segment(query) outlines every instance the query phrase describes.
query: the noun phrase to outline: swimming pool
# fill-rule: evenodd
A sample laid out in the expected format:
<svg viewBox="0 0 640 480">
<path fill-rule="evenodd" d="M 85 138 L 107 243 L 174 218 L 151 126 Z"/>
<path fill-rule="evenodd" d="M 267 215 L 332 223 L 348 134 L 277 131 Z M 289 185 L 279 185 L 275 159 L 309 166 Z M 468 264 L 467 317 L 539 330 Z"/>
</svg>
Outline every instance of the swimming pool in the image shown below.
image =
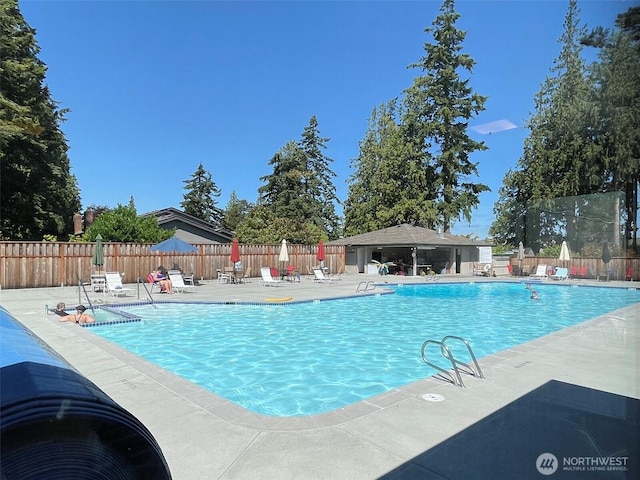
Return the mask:
<svg viewBox="0 0 640 480">
<path fill-rule="evenodd" d="M 593 288 L 543 284 L 533 286 L 541 294 L 538 301 L 531 300 L 524 284 L 480 283 L 476 284 L 426 284 L 397 287 L 396 294 L 285 305 L 161 304 L 155 309 L 149 305 L 121 308 L 142 318 L 143 322 L 95 327 L 91 331 L 253 412 L 276 416 L 310 415 L 330 411 L 438 373 L 425 365 L 420 356 L 421 343 L 427 339 L 440 339 L 446 335 L 459 335 L 469 340 L 478 358 L 491 354 L 640 301 L 640 291 L 632 289 Z"/>
</svg>

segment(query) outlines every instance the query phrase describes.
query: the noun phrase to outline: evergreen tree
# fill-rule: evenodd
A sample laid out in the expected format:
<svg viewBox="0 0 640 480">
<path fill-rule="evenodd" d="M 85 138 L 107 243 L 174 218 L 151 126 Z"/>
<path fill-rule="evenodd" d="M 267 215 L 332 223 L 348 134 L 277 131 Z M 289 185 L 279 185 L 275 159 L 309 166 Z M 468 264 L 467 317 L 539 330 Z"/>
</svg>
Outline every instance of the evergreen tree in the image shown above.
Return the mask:
<svg viewBox="0 0 640 480">
<path fill-rule="evenodd" d="M 627 192 L 628 221 L 635 216 L 638 176 L 638 127 L 639 63 L 637 53 L 631 47 L 630 36 L 610 35 L 600 28 L 585 37 L 586 28 L 579 26 L 579 11 L 576 0 L 570 0 L 563 33 L 560 39 L 561 51 L 535 98 L 536 109 L 527 123 L 530 133 L 525 140 L 523 153 L 515 170 L 506 175 L 499 199 L 494 208 L 496 219 L 489 232 L 497 239 L 521 240 L 537 250 L 567 239 L 572 250 L 579 251 L 587 242 L 618 241 L 618 197 L 612 193 L 605 197 L 599 193 L 620 190 Z M 581 56 L 582 42 L 602 48 L 600 62 L 587 67 Z M 612 227 L 603 229 L 601 224 L 606 210 Z M 599 211 L 600 225 L 592 221 L 594 211 Z M 605 210 L 598 210 L 593 202 L 600 202 Z"/>
<path fill-rule="evenodd" d="M 223 214 L 221 226 L 228 231 L 235 232 L 238 227 L 244 219 L 254 207 L 251 203 L 243 199 L 239 199 L 235 191 L 235 190 L 231 192 L 229 200 Z"/>
<path fill-rule="evenodd" d="M 433 226 L 437 219 L 437 212 L 428 187 L 429 172 L 413 160 L 416 156 L 410 144 L 405 141 L 404 130 L 397 122 L 396 99 L 374 109 L 368 123 L 368 128 L 364 138 L 360 143 L 359 156 L 350 163 L 354 172 L 349 180 L 349 190 L 344 209 L 345 221 L 345 234 L 350 236 L 404 223 L 416 225 Z"/>
<path fill-rule="evenodd" d="M 222 217 L 222 211 L 218 208 L 216 199 L 220 197 L 221 193 L 212 178 L 211 174 L 203 168 L 202 162 L 198 167 L 190 179 L 182 182 L 185 183 L 184 189 L 188 192 L 183 195 L 184 200 L 181 203 L 184 212 L 208 222 L 219 224 Z"/>
<path fill-rule="evenodd" d="M 261 204 L 269 207 L 277 217 L 309 219 L 312 215 L 312 203 L 307 194 L 306 185 L 310 176 L 304 152 L 295 142 L 290 141 L 271 158 L 269 165 L 273 166 L 273 173 L 259 179 L 266 184 L 258 188 Z"/>
<path fill-rule="evenodd" d="M 67 111 L 59 108 L 57 103 L 51 99 L 49 89 L 44 85 L 46 66 L 38 57 L 39 50 L 35 38 L 35 30 L 28 25 L 21 14 L 16 0 L 1 0 L 0 5 L 0 220 L 0 238 L 30 240 L 42 239 L 44 235 L 56 235 L 73 231 L 73 215 L 80 211 L 80 197 L 76 179 L 70 172 L 70 163 L 67 155 L 68 147 L 64 136 L 59 127 Z"/>
<path fill-rule="evenodd" d="M 339 219 L 335 212 L 335 205 L 338 201 L 335 192 L 335 187 L 331 180 L 335 175 L 328 165 L 333 161 L 322 154 L 327 138 L 320 137 L 316 118 L 312 117 L 299 142 L 290 141 L 270 159 L 269 165 L 273 166 L 273 173 L 259 179 L 265 183 L 258 189 L 259 197 L 259 206 L 269 209 L 272 216 L 272 223 L 284 225 L 289 230 L 285 239 L 301 243 L 315 243 L 321 238 L 337 238 L 339 231 Z M 241 230 L 245 238 L 262 238 L 263 233 L 249 233 L 260 223 L 248 221 L 251 226 L 243 222 Z M 257 212 L 252 212 L 251 216 L 260 218 L 265 215 L 261 207 Z M 278 229 L 270 225 L 269 230 Z"/>
<path fill-rule="evenodd" d="M 640 180 L 640 34 L 640 7 L 635 7 L 618 16 L 616 23 L 620 31 L 609 31 L 598 27 L 583 40 L 584 44 L 599 48 L 599 63 L 595 64 L 591 73 L 591 82 L 598 87 L 594 101 L 598 110 L 592 136 L 596 139 L 594 154 L 601 162 L 606 182 L 611 181 L 607 190 L 624 192 L 625 200 L 625 230 L 635 249 L 637 249 L 637 235 L 638 187 Z"/>
<path fill-rule="evenodd" d="M 479 194 L 490 189 L 485 184 L 471 182 L 471 177 L 478 175 L 477 163 L 470 162 L 470 153 L 486 149 L 484 143 L 472 140 L 467 133 L 468 122 L 484 109 L 485 97 L 475 94 L 469 84 L 469 79 L 460 77 L 460 72 L 472 72 L 475 62 L 469 55 L 460 52 L 467 33 L 456 28 L 456 22 L 460 15 L 455 10 L 455 0 L 444 0 L 432 27 L 424 30 L 433 37 L 435 43 L 425 43 L 425 56 L 408 67 L 420 69 L 422 73 L 405 92 L 405 106 L 403 123 L 407 140 L 420 154 L 414 159 L 427 171 L 431 184 L 427 187 L 432 193 L 440 222 L 446 233 L 457 219 L 463 218 L 470 222 L 472 209 L 479 204 Z"/>
<path fill-rule="evenodd" d="M 329 238 L 334 239 L 338 237 L 339 219 L 335 211 L 335 205 L 340 203 L 336 195 L 336 189 L 332 179 L 337 175 L 329 168 L 333 160 L 321 153 L 326 147 L 326 143 L 331 139 L 320 137 L 317 118 L 312 116 L 307 127 L 305 127 L 298 145 L 304 153 L 306 160 L 306 169 L 310 174 L 304 179 L 305 189 L 305 197 L 310 201 L 313 208 L 308 218 L 315 224 L 327 232 Z"/>
</svg>

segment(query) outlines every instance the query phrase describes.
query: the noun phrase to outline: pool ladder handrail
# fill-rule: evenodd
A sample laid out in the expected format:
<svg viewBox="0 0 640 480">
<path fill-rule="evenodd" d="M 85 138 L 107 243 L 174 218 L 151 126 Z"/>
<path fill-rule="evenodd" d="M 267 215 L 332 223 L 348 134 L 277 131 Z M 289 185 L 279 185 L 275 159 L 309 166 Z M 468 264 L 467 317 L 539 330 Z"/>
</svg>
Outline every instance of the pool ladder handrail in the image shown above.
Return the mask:
<svg viewBox="0 0 640 480">
<path fill-rule="evenodd" d="M 95 317 L 95 311 L 94 307 L 86 290 L 84 283 L 80 278 L 79 280 L 79 288 L 83 291 L 88 303 L 90 309 L 94 317 Z"/>
<path fill-rule="evenodd" d="M 154 308 L 158 308 L 157 307 L 147 286 L 145 281 L 143 281 L 142 277 L 138 277 L 138 287 L 141 283 L 147 293 L 148 297 L 147 297 L 151 304 Z"/>
<path fill-rule="evenodd" d="M 465 388 L 460 371 L 479 378 L 486 379 L 480 367 L 469 343 L 466 339 L 458 336 L 449 335 L 445 337 L 440 341 L 430 339 L 424 342 L 421 348 L 421 355 L 424 362 L 429 366 L 437 370 L 449 378 L 453 384 Z M 439 344 L 441 353 L 444 358 L 448 359 L 451 363 L 453 373 L 429 361 L 425 353 L 425 349 L 430 344 Z M 454 357 L 449 347 L 446 342 L 450 340 L 457 340 L 463 342 L 467 349 L 474 364 L 475 368 L 468 364 Z"/>
<path fill-rule="evenodd" d="M 371 285 L 371 290 L 374 290 L 376 287 L 374 282 L 372 281 L 361 281 L 358 285 L 356 291 L 356 293 L 369 291 L 368 290 Z"/>
</svg>

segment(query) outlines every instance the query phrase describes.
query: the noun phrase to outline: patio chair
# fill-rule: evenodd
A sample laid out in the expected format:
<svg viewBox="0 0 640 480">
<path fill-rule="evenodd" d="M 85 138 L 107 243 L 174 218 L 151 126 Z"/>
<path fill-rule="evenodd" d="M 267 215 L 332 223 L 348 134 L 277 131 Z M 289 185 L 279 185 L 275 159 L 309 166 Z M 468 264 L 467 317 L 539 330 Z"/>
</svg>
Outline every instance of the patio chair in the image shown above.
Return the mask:
<svg viewBox="0 0 640 480">
<path fill-rule="evenodd" d="M 229 275 L 225 273 L 223 273 L 221 269 L 216 269 L 217 275 L 217 282 L 218 284 L 225 283 L 230 283 L 231 279 Z"/>
<path fill-rule="evenodd" d="M 171 282 L 173 290 L 179 293 L 184 293 L 188 291 L 193 291 L 193 292 L 197 291 L 197 285 L 187 285 L 184 280 L 184 278 L 180 271 L 174 270 L 169 270 L 168 273 L 169 279 Z"/>
<path fill-rule="evenodd" d="M 331 282 L 335 279 L 331 276 L 326 277 L 324 274 L 323 270 L 319 267 L 315 267 L 313 268 L 314 278 L 314 282 L 319 283 L 324 283 Z"/>
<path fill-rule="evenodd" d="M 124 288 L 121 281 L 121 277 L 120 273 L 116 272 L 105 272 L 105 287 L 104 291 L 105 295 L 110 295 L 114 297 L 125 296 L 127 295 L 127 292 L 132 292 L 133 290 L 129 288 Z"/>
<path fill-rule="evenodd" d="M 535 273 L 531 274 L 530 277 L 535 278 L 547 278 L 547 265 L 545 265 L 541 264 L 536 267 L 536 269 Z"/>
<path fill-rule="evenodd" d="M 548 276 L 552 279 L 555 280 L 565 280 L 569 277 L 569 273 L 567 268 L 559 267 L 554 274 Z"/>
<path fill-rule="evenodd" d="M 270 286 L 275 287 L 283 281 L 277 278 L 273 279 L 271 272 L 271 267 L 261 267 L 261 279 L 259 282 L 261 286 Z"/>
</svg>

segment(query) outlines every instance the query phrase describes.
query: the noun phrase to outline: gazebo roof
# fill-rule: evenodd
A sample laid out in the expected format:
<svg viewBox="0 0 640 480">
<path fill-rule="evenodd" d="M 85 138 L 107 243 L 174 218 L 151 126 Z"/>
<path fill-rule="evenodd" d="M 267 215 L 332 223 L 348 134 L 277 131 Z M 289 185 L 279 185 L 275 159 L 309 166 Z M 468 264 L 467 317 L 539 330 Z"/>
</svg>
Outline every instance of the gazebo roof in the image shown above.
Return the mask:
<svg viewBox="0 0 640 480">
<path fill-rule="evenodd" d="M 493 246 L 489 242 L 477 241 L 464 236 L 453 235 L 446 233 L 440 234 L 433 230 L 406 224 L 402 224 L 375 231 L 335 240 L 326 243 L 329 245 L 372 246 L 418 246 L 416 245 L 447 247 L 456 246 Z"/>
</svg>

